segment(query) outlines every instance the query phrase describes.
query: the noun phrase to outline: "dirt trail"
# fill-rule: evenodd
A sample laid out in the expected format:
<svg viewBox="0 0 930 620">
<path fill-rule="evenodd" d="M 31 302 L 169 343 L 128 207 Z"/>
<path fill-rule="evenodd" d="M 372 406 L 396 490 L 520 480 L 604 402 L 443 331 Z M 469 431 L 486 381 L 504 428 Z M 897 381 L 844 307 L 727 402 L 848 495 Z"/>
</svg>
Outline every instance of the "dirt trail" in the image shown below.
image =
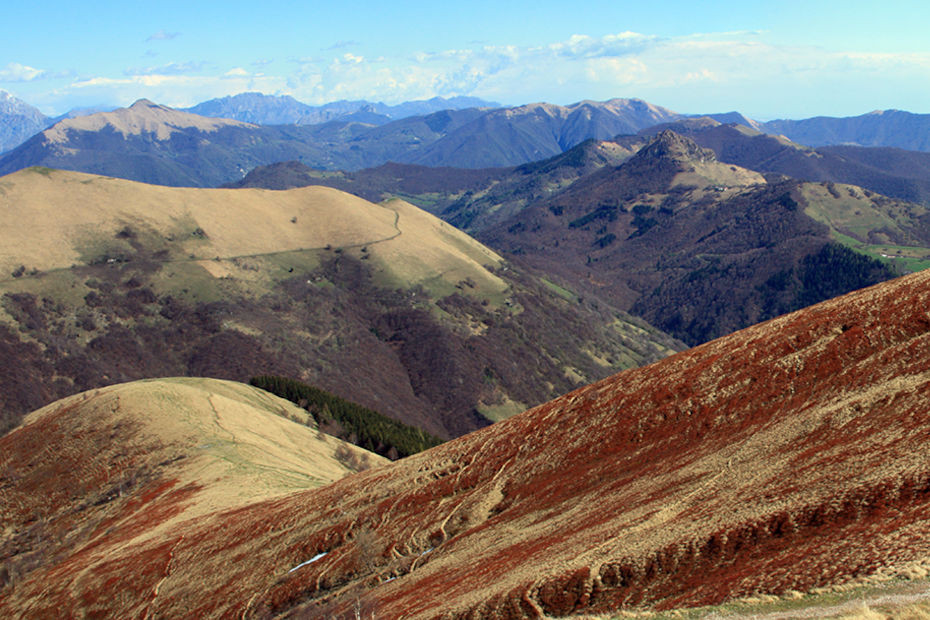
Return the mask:
<svg viewBox="0 0 930 620">
<path fill-rule="evenodd" d="M 319 251 L 329 249 L 330 245 L 324 245 L 276 251 L 224 256 L 216 257 L 222 261 L 230 261 L 241 259 L 258 258 L 312 251 Z M 72 271 L 89 265 L 71 266 L 47 269 L 32 273 L 25 273 L 17 277 L 0 278 L 0 285 L 13 282 L 42 278 L 50 274 Z M 395 218 L 393 225 L 396 232 L 389 236 L 353 244 L 333 246 L 333 249 L 343 250 L 361 248 L 394 240 L 403 234 L 399 226 L 399 212 L 394 211 Z M 144 262 L 162 265 L 197 263 L 214 259 L 204 256 L 189 258 L 155 259 L 147 258 Z M 133 264 L 139 260 L 128 259 L 119 261 L 120 266 Z"/>
</svg>

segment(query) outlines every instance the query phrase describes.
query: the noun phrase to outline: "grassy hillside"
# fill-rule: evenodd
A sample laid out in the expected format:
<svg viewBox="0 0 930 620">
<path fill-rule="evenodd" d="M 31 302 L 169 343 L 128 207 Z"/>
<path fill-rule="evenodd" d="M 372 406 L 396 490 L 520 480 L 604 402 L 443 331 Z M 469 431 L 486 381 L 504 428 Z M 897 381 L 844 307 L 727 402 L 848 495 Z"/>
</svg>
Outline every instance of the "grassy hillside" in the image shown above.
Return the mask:
<svg viewBox="0 0 930 620">
<path fill-rule="evenodd" d="M 0 438 L 0 466 L 5 484 L 0 504 L 0 600 L 36 567 L 54 557 L 62 541 L 83 547 L 88 555 L 101 559 L 108 557 L 94 547 L 117 530 L 123 544 L 131 545 L 191 519 L 328 484 L 357 471 L 383 465 L 387 460 L 308 427 L 306 412 L 288 402 L 256 388 L 233 382 L 194 378 L 173 378 L 140 381 L 93 390 L 60 400 L 28 415 L 20 426 Z M 112 592 L 117 599 L 125 592 Z"/>
<path fill-rule="evenodd" d="M 857 251 L 893 265 L 903 272 L 912 272 L 930 267 L 930 213 L 925 206 L 884 197 L 855 186 L 835 183 L 804 184 L 802 191 L 806 204 L 805 213 L 828 226 L 832 237 L 838 242 Z"/>
<path fill-rule="evenodd" d="M 504 402 L 521 409 L 578 386 L 579 382 L 660 357 L 681 344 L 607 306 L 560 294 L 448 224 L 398 199 L 378 205 L 330 188 L 310 187 L 286 191 L 170 188 L 35 167 L 0 179 L 0 210 L 5 238 L 0 254 L 0 348 L 19 364 L 0 367 L 0 411 L 6 427 L 28 410 L 77 391 L 146 377 L 180 375 L 208 376 L 245 381 L 256 375 L 275 374 L 305 381 L 443 438 L 460 434 L 490 423 L 482 411 L 497 411 Z"/>
<path fill-rule="evenodd" d="M 11 243 L 0 257 L 0 273 L 7 282 L 21 266 L 27 273 L 56 271 L 74 266 L 128 262 L 142 246 L 156 261 L 198 265 L 215 276 L 222 277 L 234 259 L 274 263 L 276 258 L 294 252 L 324 250 L 329 247 L 366 255 L 387 282 L 449 290 L 461 279 L 471 278 L 484 298 L 499 296 L 506 286 L 486 269 L 500 264 L 500 258 L 465 235 L 399 200 L 378 206 L 345 193 L 318 186 L 282 193 L 269 193 L 258 190 L 196 190 L 143 185 L 100 177 L 33 167 L 0 180 L 0 204 Z"/>
</svg>

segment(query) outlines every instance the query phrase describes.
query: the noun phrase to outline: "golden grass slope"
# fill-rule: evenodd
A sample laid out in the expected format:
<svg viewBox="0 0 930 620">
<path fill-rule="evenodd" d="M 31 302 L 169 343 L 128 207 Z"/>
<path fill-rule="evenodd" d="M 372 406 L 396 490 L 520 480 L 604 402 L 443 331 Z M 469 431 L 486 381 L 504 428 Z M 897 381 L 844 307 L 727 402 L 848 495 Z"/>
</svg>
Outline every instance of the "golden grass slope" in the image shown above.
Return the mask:
<svg viewBox="0 0 930 620">
<path fill-rule="evenodd" d="M 179 129 L 187 129 L 192 128 L 207 132 L 230 126 L 255 127 L 255 125 L 229 119 L 208 118 L 193 114 L 182 112 L 141 99 L 128 108 L 122 108 L 112 111 L 65 119 L 42 133 L 48 141 L 54 143 L 67 143 L 69 130 L 88 131 L 99 131 L 108 126 L 125 137 L 153 132 L 158 140 L 166 140 Z"/>
<path fill-rule="evenodd" d="M 300 421 L 308 414 L 290 403 L 251 386 L 212 379 L 176 378 L 138 381 L 95 390 L 63 399 L 30 414 L 21 425 L 0 439 L 0 599 L 64 544 L 81 557 L 78 567 L 68 570 L 79 583 L 93 574 L 97 563 L 110 561 L 126 547 L 144 542 L 159 545 L 189 519 L 328 484 L 358 470 L 385 464 L 387 459 L 318 432 Z M 16 613 L 31 616 L 29 602 Z"/>
<path fill-rule="evenodd" d="M 139 241 L 153 251 L 160 250 L 160 260 L 175 262 L 200 262 L 216 278 L 227 272 L 206 262 L 306 250 L 340 249 L 367 256 L 384 274 L 384 279 L 398 286 L 441 287 L 445 293 L 460 281 L 470 279 L 484 295 L 497 295 L 507 288 L 503 281 L 487 271 L 502 261 L 495 253 L 431 215 L 401 200 L 377 205 L 338 190 L 314 186 L 289 190 L 169 188 L 74 172 L 31 168 L 0 178 L 0 279 L 6 279 L 21 266 L 30 273 L 69 268 L 75 265 L 121 260 Z"/>
<path fill-rule="evenodd" d="M 252 386 L 224 380 L 200 378 L 167 378 L 136 381 L 89 391 L 59 400 L 28 415 L 21 425 L 2 439 L 18 446 L 26 437 L 39 433 L 52 448 L 71 453 L 83 452 L 88 461 L 63 473 L 66 478 L 55 481 L 55 487 L 70 488 L 82 486 L 85 469 L 103 468 L 109 478 L 138 475 L 143 466 L 121 468 L 119 454 L 139 453 L 151 466 L 170 461 L 170 474 L 180 486 L 198 486 L 198 500 L 190 505 L 184 516 L 236 506 L 298 490 L 323 486 L 356 471 L 343 461 L 351 461 L 372 466 L 388 463 L 387 459 L 324 434 L 307 425 L 308 412 L 285 400 Z M 132 428 L 128 433 L 119 432 L 120 442 L 109 441 L 104 445 L 81 445 L 99 429 Z M 0 469 L 9 466 L 15 450 L 0 458 Z M 55 445 L 56 432 L 63 432 L 64 445 Z"/>
</svg>

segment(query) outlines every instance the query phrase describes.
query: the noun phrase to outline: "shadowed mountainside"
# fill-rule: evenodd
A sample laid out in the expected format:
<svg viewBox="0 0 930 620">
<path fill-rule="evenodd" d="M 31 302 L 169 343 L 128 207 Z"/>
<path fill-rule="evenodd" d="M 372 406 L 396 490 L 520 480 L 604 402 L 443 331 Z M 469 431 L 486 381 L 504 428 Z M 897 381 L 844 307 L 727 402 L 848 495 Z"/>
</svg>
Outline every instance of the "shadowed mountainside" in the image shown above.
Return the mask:
<svg viewBox="0 0 930 620">
<path fill-rule="evenodd" d="M 46 128 L 51 120 L 34 107 L 4 91 L 0 90 L 0 153 L 14 148 L 38 132 Z"/>
<path fill-rule="evenodd" d="M 172 522 L 191 489 L 167 484 L 141 488 L 130 497 L 147 504 L 146 521 L 119 521 L 83 540 L 67 539 L 52 544 L 30 573 L 0 594 L 0 611 L 38 615 L 66 608 L 91 614 L 208 617 L 350 617 L 355 609 L 382 617 L 529 617 L 699 606 L 757 593 L 777 593 L 840 584 L 879 572 L 890 574 L 930 557 L 930 481 L 927 409 L 930 405 L 930 272 L 921 272 L 828 301 L 593 384 L 496 425 L 390 465 L 351 476 L 326 487 Z M 6 460 L 4 483 L 20 490 L 32 485 L 26 437 L 43 426 L 53 427 L 65 409 L 59 404 L 2 439 Z M 42 518 L 46 498 L 25 493 L 3 507 Z"/>
<path fill-rule="evenodd" d="M 856 185 L 894 198 L 925 204 L 930 203 L 930 153 L 886 147 L 846 146 L 823 146 L 812 148 L 787 140 L 784 136 L 774 136 L 738 125 L 722 125 L 706 118 L 667 123 L 641 132 L 645 135 L 653 135 L 664 129 L 669 128 L 692 139 L 700 145 L 712 149 L 721 161 L 766 173 L 779 173 L 799 180 L 838 182 Z"/>
<path fill-rule="evenodd" d="M 875 259 L 838 245 L 833 235 L 841 228 L 846 240 L 866 244 L 873 242 L 858 226 L 853 239 L 845 220 L 859 216 L 838 216 L 852 200 L 861 215 L 897 209 L 907 212 L 907 233 L 895 238 L 903 245 L 905 236 L 925 257 L 930 240 L 921 224 L 927 210 L 916 205 L 882 204 L 861 192 L 816 191 L 794 180 L 767 183 L 761 174 L 719 161 L 712 152 L 667 129 L 618 166 L 605 166 L 580 178 L 554 197 L 529 204 L 517 214 L 476 234 L 479 239 L 503 252 L 512 253 L 535 268 L 578 282 L 692 345 L 824 299 L 892 277 L 895 271 Z M 874 217 L 867 226 L 879 228 Z"/>
</svg>

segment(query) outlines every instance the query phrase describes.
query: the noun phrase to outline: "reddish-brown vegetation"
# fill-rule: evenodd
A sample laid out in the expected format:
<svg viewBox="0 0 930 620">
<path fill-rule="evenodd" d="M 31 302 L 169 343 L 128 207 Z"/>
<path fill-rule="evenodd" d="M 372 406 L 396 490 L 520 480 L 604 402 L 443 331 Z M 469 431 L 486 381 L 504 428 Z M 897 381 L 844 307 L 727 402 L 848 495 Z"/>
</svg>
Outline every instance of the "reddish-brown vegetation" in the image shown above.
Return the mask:
<svg viewBox="0 0 930 620">
<path fill-rule="evenodd" d="M 366 471 L 322 488 L 199 517 L 134 539 L 98 537 L 91 553 L 72 538 L 50 545 L 26 578 L 0 591 L 0 613 L 44 613 L 63 608 L 114 616 L 267 616 L 292 613 L 331 617 L 363 605 L 380 617 L 533 617 L 642 607 L 659 609 L 710 604 L 754 593 L 778 593 L 840 583 L 930 556 L 930 418 L 930 272 L 892 281 L 753 327 L 646 367 L 621 373 L 505 421 L 391 465 Z M 0 454 L 20 454 L 7 462 L 3 487 L 17 489 L 32 478 L 17 464 L 29 449 L 20 430 L 0 440 Z M 49 508 L 34 494 L 17 495 L 27 511 L 67 510 L 67 499 L 49 482 L 49 495 L 66 504 Z M 171 480 L 168 466 L 159 479 Z"/>
</svg>

